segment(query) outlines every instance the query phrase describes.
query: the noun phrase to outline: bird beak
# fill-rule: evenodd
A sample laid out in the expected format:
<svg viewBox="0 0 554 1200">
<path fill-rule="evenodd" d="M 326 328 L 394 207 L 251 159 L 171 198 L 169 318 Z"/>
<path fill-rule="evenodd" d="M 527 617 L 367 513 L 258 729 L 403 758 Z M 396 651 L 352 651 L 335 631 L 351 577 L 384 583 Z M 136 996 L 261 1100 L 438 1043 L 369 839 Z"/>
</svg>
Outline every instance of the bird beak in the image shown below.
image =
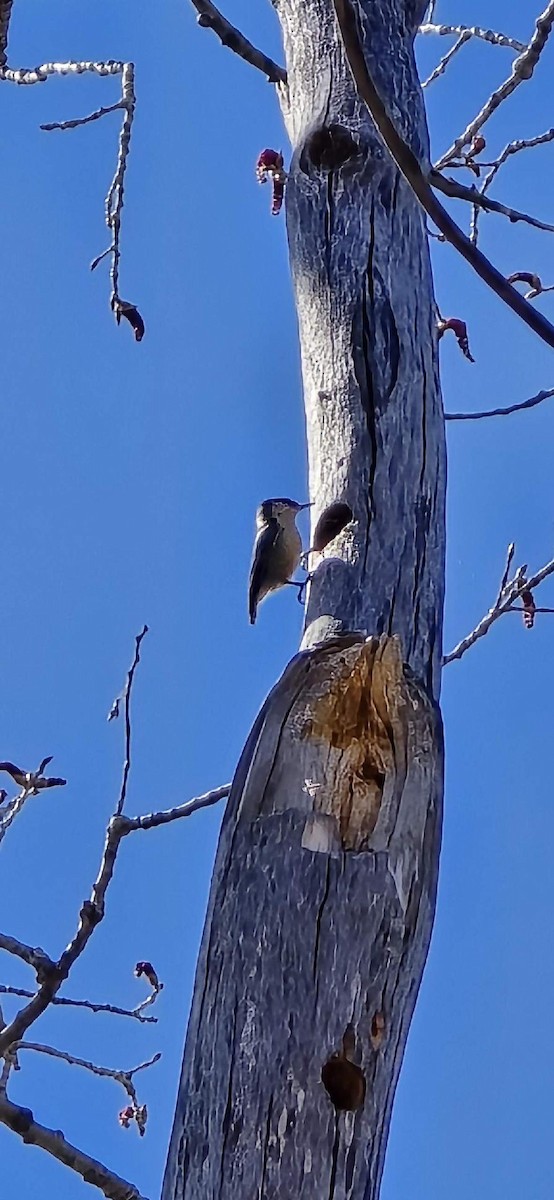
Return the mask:
<svg viewBox="0 0 554 1200">
<path fill-rule="evenodd" d="M 307 508 L 312 507 L 314 502 L 308 502 L 303 504 L 302 504 L 298 507 L 302 510 Z"/>
</svg>

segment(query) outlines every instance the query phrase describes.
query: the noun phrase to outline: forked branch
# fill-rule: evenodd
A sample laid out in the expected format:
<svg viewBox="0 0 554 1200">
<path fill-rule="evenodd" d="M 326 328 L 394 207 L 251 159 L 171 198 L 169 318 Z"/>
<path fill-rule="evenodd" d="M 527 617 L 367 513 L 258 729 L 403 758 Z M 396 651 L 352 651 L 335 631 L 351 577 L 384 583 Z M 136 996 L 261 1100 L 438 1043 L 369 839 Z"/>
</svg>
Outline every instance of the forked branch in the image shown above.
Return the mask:
<svg viewBox="0 0 554 1200">
<path fill-rule="evenodd" d="M 461 657 L 481 638 L 486 635 L 493 624 L 505 613 L 514 610 L 514 603 L 518 598 L 524 601 L 524 608 L 516 611 L 525 611 L 525 594 L 530 593 L 546 578 L 554 573 L 554 558 L 546 564 L 530 578 L 526 578 L 526 566 L 519 567 L 510 581 L 509 572 L 514 553 L 514 545 L 512 542 L 508 548 L 506 564 L 496 601 L 473 630 L 460 641 L 451 652 L 443 657 L 443 666 Z M 533 612 L 541 612 L 533 604 Z"/>
<path fill-rule="evenodd" d="M 31 1110 L 15 1104 L 4 1095 L 0 1094 L 0 1122 L 19 1136 L 25 1144 L 30 1144 L 40 1147 L 66 1166 L 80 1175 L 86 1183 L 98 1188 L 108 1200 L 146 1200 L 134 1185 L 120 1177 L 99 1161 L 93 1158 L 69 1142 L 61 1131 L 51 1129 L 37 1122 Z"/>
<path fill-rule="evenodd" d="M 470 143 L 477 133 L 481 129 L 504 100 L 508 98 L 520 84 L 530 79 L 538 63 L 554 24 L 554 0 L 550 0 L 545 9 L 537 19 L 534 33 L 532 37 L 513 63 L 510 75 L 490 96 L 480 111 L 438 161 L 436 166 L 439 171 L 453 159 L 457 158 L 462 148 Z"/>
<path fill-rule="evenodd" d="M 554 326 L 527 302 L 483 254 L 473 245 L 436 197 L 414 154 L 396 129 L 387 112 L 368 69 L 358 28 L 356 12 L 350 0 L 333 0 L 346 54 L 359 95 L 365 102 L 377 128 L 398 167 L 410 185 L 421 205 L 443 235 L 468 262 L 489 287 L 544 341 L 554 349 Z M 552 12 L 554 21 L 554 0 L 552 0 Z"/>
</svg>

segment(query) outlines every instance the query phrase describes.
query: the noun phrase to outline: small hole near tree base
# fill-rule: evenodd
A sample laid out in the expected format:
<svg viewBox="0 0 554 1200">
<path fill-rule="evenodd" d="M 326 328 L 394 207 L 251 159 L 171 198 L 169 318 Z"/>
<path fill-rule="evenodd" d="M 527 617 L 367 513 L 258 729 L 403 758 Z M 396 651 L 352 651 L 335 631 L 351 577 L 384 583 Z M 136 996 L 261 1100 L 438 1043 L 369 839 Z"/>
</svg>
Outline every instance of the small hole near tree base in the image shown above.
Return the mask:
<svg viewBox="0 0 554 1200">
<path fill-rule="evenodd" d="M 309 137 L 304 148 L 304 153 L 316 169 L 324 171 L 329 171 L 340 168 L 360 153 L 360 147 L 347 128 L 339 124 L 323 125 Z"/>
<path fill-rule="evenodd" d="M 331 1056 L 324 1065 L 321 1072 L 321 1080 L 333 1105 L 337 1111 L 356 1111 L 364 1104 L 366 1085 L 364 1074 L 360 1067 L 344 1058 L 340 1052 Z"/>
</svg>

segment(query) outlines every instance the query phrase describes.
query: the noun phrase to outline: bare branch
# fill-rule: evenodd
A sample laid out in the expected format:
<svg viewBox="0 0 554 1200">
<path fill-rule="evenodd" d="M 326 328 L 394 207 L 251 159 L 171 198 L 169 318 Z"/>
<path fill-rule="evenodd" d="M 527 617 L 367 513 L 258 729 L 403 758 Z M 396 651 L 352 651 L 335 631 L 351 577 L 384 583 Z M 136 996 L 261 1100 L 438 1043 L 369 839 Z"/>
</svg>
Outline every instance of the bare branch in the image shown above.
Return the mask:
<svg viewBox="0 0 554 1200">
<path fill-rule="evenodd" d="M 63 130 L 67 130 L 76 128 L 94 121 L 112 112 L 120 110 L 123 106 L 121 100 L 113 104 L 105 107 L 101 107 L 84 117 L 64 121 L 41 124 L 40 129 L 44 131 Z"/>
<path fill-rule="evenodd" d="M 118 307 L 122 303 L 119 293 L 120 234 L 121 226 L 121 216 L 124 200 L 124 183 L 136 100 L 134 90 L 134 67 L 132 63 L 126 63 L 122 75 L 122 106 L 124 110 L 124 116 L 119 141 L 118 158 L 115 173 L 107 195 L 105 204 L 106 222 L 108 228 L 112 233 L 112 264 L 110 274 L 112 285 L 110 305 L 118 318 Z"/>
<path fill-rule="evenodd" d="M 141 1003 L 136 1009 L 127 1009 L 107 1003 L 97 1003 L 87 1000 L 77 1000 L 65 997 L 54 996 L 50 1002 L 54 1005 L 84 1008 L 94 1013 L 103 1012 L 135 1019 L 141 1023 L 157 1023 L 157 1018 L 153 1016 L 143 1016 L 142 1012 L 145 1002 Z M 0 994 L 17 996 L 23 998 L 32 998 L 35 992 L 9 985 L 0 984 Z"/>
<path fill-rule="evenodd" d="M 450 61 L 466 43 L 472 36 L 468 30 L 463 30 L 455 43 L 441 59 L 429 76 L 423 81 L 421 85 L 424 90 L 427 87 L 444 73 Z"/>
<path fill-rule="evenodd" d="M 505 216 L 513 223 L 522 221 L 544 231 L 554 232 L 554 225 L 543 222 L 533 216 L 511 208 L 484 195 L 484 188 L 479 190 L 474 187 L 468 187 L 449 177 L 443 175 L 437 170 L 431 169 L 428 178 L 431 185 L 450 197 L 465 200 L 486 211 L 498 213 Z"/>
<path fill-rule="evenodd" d="M 124 807 L 131 765 L 131 699 L 134 676 L 140 661 L 140 652 L 141 644 L 148 631 L 148 627 L 145 623 L 141 632 L 136 636 L 134 657 L 128 673 L 123 693 L 125 705 L 125 756 L 121 789 L 116 811 L 117 815 L 121 815 Z"/>
<path fill-rule="evenodd" d="M 550 0 L 545 9 L 537 19 L 534 33 L 529 43 L 514 62 L 510 76 L 493 92 L 480 111 L 436 164 L 437 169 L 442 169 L 453 158 L 457 158 L 463 147 L 468 144 L 489 119 L 503 101 L 522 83 L 531 78 L 554 25 L 554 0 Z"/>
<path fill-rule="evenodd" d="M 487 284 L 541 339 L 554 348 L 554 327 L 519 294 L 493 265 L 470 241 L 437 199 L 414 154 L 397 131 L 387 112 L 368 70 L 359 33 L 356 14 L 351 0 L 333 0 L 335 10 L 347 57 L 359 94 L 365 102 L 378 130 L 398 167 L 412 188 L 419 202 L 437 227 Z M 553 20 L 554 16 L 554 0 L 552 0 Z"/>
<path fill-rule="evenodd" d="M 486 635 L 493 623 L 508 611 L 513 611 L 513 601 L 522 597 L 522 593 L 531 591 L 535 588 L 548 576 L 554 573 L 554 558 L 527 580 L 525 575 L 526 567 L 520 567 L 510 583 L 505 583 L 495 603 L 474 629 L 459 642 L 452 651 L 443 657 L 443 667 L 451 662 L 462 657 L 466 652 L 477 640 Z"/>
<path fill-rule="evenodd" d="M 191 815 L 195 812 L 218 803 L 222 799 L 227 797 L 231 790 L 231 784 L 226 784 L 203 795 L 173 808 L 133 818 L 126 818 L 127 826 L 125 834 L 136 830 L 148 830 Z"/>
<path fill-rule="evenodd" d="M 9 25 L 13 0 L 0 0 L 0 67 L 5 65 L 7 56 L 6 54 L 8 37 Z"/>
<path fill-rule="evenodd" d="M 54 968 L 53 960 L 40 948 L 36 947 L 32 947 L 8 935 L 0 933 L 0 949 L 18 957 L 32 967 L 39 979 Z"/>
<path fill-rule="evenodd" d="M 9 801 L 3 809 L 0 815 L 0 843 L 13 822 L 22 810 L 27 800 L 33 793 L 32 789 L 26 787 L 11 801 Z"/>
<path fill-rule="evenodd" d="M 477 420 L 490 417 L 503 416 L 535 407 L 550 397 L 554 396 L 554 388 L 552 389 L 544 390 L 532 397 L 522 402 L 503 408 L 498 408 L 491 410 L 475 412 L 459 413 L 445 413 L 445 420 L 453 421 L 470 420 Z"/>
<path fill-rule="evenodd" d="M 32 1111 L 13 1103 L 4 1096 L 0 1094 L 0 1122 L 17 1134 L 25 1143 L 38 1146 L 81 1176 L 84 1181 L 98 1188 L 108 1200 L 146 1200 L 134 1185 L 118 1176 L 107 1167 L 67 1141 L 61 1131 L 48 1128 L 35 1121 Z"/>
<path fill-rule="evenodd" d="M 443 36 L 458 36 L 467 35 L 466 38 L 475 38 L 484 40 L 490 44 L 508 48 L 518 53 L 526 51 L 527 45 L 502 33 L 476 26 L 452 25 L 425 23 L 420 26 L 418 32 L 423 35 L 433 34 Z"/>
<path fill-rule="evenodd" d="M 508 583 L 510 570 L 515 552 L 515 543 L 511 542 L 508 547 L 505 566 L 499 589 L 494 607 L 496 608 L 500 604 Z"/>
<path fill-rule="evenodd" d="M 528 139 L 516 139 L 508 144 L 493 163 L 484 165 L 490 165 L 491 169 L 484 178 L 478 194 L 482 196 L 487 192 L 498 172 L 509 157 L 525 149 L 529 149 L 549 142 L 554 139 L 554 127 L 544 133 Z M 471 233 L 471 239 L 474 245 L 477 241 L 479 213 L 476 206 L 479 202 L 474 195 L 473 200 L 474 206 Z"/>
<path fill-rule="evenodd" d="M 0 66 L 0 81 L 12 82 L 21 85 L 33 85 L 37 83 L 46 81 L 50 76 L 57 75 L 65 76 L 86 73 L 92 73 L 101 76 L 107 76 L 122 75 L 126 63 L 116 60 L 102 61 L 84 61 L 50 62 L 42 64 L 34 68 L 21 68 L 17 69 Z"/>
<path fill-rule="evenodd" d="M 198 24 L 202 27 L 212 29 L 223 45 L 229 48 L 242 59 L 262 72 L 271 83 L 280 84 L 286 83 L 286 71 L 253 45 L 238 29 L 229 22 L 210 0 L 192 0 L 192 4 L 198 13 Z"/>
<path fill-rule="evenodd" d="M 62 984 L 67 978 L 74 963 L 84 950 L 94 930 L 104 917 L 107 890 L 113 874 L 119 846 L 123 837 L 137 829 L 148 829 L 191 814 L 214 803 L 230 793 L 230 785 L 226 785 L 171 810 L 131 819 L 122 814 L 113 816 L 108 827 L 104 849 L 97 878 L 93 886 L 90 899 L 84 902 L 81 908 L 79 922 L 75 935 L 51 970 L 46 970 L 43 982 L 28 1004 L 18 1012 L 12 1022 L 0 1031 L 0 1056 L 16 1041 L 21 1040 L 26 1031 L 45 1010 L 57 994 Z"/>
<path fill-rule="evenodd" d="M 119 293 L 119 279 L 121 216 L 124 200 L 124 183 L 136 100 L 134 88 L 134 64 L 111 60 L 104 62 L 82 61 L 56 62 L 46 63 L 32 69 L 15 69 L 0 65 L 0 80 L 26 85 L 43 82 L 53 75 L 67 75 L 91 72 L 101 76 L 120 75 L 122 82 L 122 98 L 115 104 L 100 108 L 87 116 L 60 122 L 53 122 L 41 125 L 41 129 L 47 131 L 73 129 L 92 122 L 109 113 L 118 110 L 123 110 L 123 121 L 119 141 L 118 159 L 114 176 L 105 203 L 106 223 L 111 234 L 110 246 L 92 262 L 92 270 L 107 254 L 112 257 L 110 305 L 119 325 L 122 316 L 126 317 L 134 330 L 136 340 L 140 341 L 144 333 L 144 323 L 135 305 L 123 300 Z"/>
</svg>

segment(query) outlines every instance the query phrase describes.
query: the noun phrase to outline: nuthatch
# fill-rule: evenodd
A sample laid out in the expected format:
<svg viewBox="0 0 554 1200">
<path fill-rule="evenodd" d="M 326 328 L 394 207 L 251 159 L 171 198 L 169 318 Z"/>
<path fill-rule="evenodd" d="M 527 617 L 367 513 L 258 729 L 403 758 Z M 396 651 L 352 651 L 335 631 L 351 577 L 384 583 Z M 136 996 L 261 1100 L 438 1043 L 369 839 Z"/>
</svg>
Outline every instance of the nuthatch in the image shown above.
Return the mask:
<svg viewBox="0 0 554 1200">
<path fill-rule="evenodd" d="M 297 583 L 289 578 L 297 570 L 302 551 L 301 538 L 295 524 L 296 513 L 312 505 L 299 503 L 287 498 L 266 499 L 258 508 L 256 514 L 256 535 L 249 584 L 249 615 L 251 624 L 255 623 L 258 605 L 267 594 L 287 584 L 303 588 L 304 584 Z"/>
</svg>

